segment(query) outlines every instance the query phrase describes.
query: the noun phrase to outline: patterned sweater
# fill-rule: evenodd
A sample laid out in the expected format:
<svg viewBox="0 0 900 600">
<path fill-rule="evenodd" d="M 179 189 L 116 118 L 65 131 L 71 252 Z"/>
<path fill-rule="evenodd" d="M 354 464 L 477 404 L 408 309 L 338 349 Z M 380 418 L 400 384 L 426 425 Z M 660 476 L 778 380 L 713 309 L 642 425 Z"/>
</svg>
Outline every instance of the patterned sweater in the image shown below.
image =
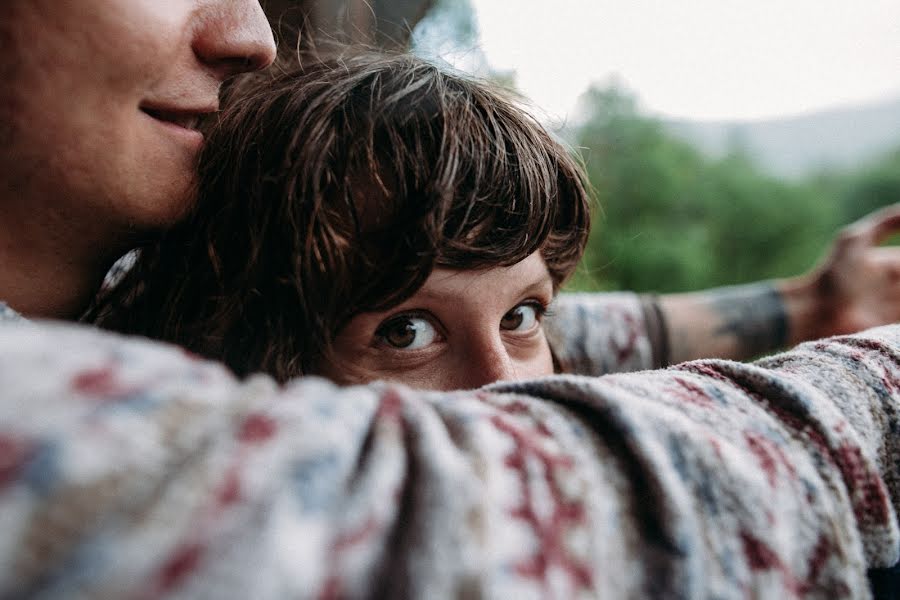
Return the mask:
<svg viewBox="0 0 900 600">
<path fill-rule="evenodd" d="M 306 378 L 281 388 L 262 375 L 240 382 L 218 365 L 193 358 L 178 348 L 72 326 L 42 323 L 0 325 L 0 598 L 56 598 L 471 598 L 868 598 L 866 567 L 893 565 L 899 557 L 896 500 L 900 498 L 900 326 L 813 343 L 751 365 L 722 361 L 692 362 L 662 371 L 592 377 L 570 375 L 454 393 L 426 393 L 384 383 L 341 389 L 322 379 Z M 572 313 L 585 329 L 572 336 L 596 336 L 602 303 Z M 596 353 L 596 364 L 636 343 L 629 333 Z"/>
</svg>

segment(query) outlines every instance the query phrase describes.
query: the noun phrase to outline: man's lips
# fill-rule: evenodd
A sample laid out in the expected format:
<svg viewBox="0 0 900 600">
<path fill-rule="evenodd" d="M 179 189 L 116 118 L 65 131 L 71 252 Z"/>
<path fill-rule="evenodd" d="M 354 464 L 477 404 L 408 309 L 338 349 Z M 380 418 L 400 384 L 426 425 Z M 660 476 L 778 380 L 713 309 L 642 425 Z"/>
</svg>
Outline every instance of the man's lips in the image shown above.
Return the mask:
<svg viewBox="0 0 900 600">
<path fill-rule="evenodd" d="M 153 119 L 188 130 L 196 131 L 203 117 L 215 112 L 218 107 L 207 107 L 192 109 L 173 108 L 149 106 L 140 106 L 141 110 Z"/>
</svg>

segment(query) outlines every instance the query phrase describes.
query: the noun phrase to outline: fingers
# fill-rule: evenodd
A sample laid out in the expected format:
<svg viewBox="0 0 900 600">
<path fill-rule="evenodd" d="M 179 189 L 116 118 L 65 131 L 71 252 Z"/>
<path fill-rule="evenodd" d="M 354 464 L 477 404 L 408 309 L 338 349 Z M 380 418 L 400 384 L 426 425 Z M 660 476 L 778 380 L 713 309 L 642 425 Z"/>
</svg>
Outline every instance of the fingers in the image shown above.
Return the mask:
<svg viewBox="0 0 900 600">
<path fill-rule="evenodd" d="M 900 202 L 881 209 L 866 216 L 849 225 L 845 230 L 847 235 L 856 241 L 872 246 L 877 245 L 893 234 L 900 233 Z"/>
<path fill-rule="evenodd" d="M 883 280 L 894 285 L 900 285 L 900 247 L 891 247 L 873 248 L 868 253 L 868 259 L 876 270 L 876 272 L 880 273 Z"/>
</svg>

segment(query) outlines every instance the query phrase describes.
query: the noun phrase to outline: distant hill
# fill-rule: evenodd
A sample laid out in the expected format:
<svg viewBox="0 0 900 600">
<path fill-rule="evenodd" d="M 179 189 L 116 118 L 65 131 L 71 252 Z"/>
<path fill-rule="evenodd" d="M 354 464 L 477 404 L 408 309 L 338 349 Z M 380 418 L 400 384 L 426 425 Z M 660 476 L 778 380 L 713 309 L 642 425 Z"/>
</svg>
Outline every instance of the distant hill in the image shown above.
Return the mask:
<svg viewBox="0 0 900 600">
<path fill-rule="evenodd" d="M 721 156 L 736 148 L 742 149 L 755 159 L 760 166 L 777 175 L 792 177 L 799 177 L 816 170 L 831 168 L 852 168 L 890 149 L 900 146 L 900 98 L 894 100 L 870 105 L 828 110 L 790 118 L 765 121 L 729 121 L 707 122 L 680 120 L 663 120 L 664 125 L 674 134 L 689 142 L 711 156 Z"/>
</svg>

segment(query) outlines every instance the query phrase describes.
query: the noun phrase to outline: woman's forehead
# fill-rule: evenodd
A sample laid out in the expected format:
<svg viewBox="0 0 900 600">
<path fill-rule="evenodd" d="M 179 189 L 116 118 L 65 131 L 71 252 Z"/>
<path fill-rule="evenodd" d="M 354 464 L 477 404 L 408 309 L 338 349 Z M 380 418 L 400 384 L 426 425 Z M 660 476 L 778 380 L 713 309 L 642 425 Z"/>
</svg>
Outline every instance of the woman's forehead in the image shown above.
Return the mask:
<svg viewBox="0 0 900 600">
<path fill-rule="evenodd" d="M 545 262 L 539 251 L 535 252 L 524 259 L 510 266 L 490 266 L 478 269 L 455 269 L 440 267 L 434 269 L 421 288 L 415 292 L 410 300 L 444 300 L 451 297 L 464 298 L 477 295 L 501 297 L 506 294 L 519 295 L 524 291 L 548 287 L 552 290 L 553 283 Z"/>
</svg>

